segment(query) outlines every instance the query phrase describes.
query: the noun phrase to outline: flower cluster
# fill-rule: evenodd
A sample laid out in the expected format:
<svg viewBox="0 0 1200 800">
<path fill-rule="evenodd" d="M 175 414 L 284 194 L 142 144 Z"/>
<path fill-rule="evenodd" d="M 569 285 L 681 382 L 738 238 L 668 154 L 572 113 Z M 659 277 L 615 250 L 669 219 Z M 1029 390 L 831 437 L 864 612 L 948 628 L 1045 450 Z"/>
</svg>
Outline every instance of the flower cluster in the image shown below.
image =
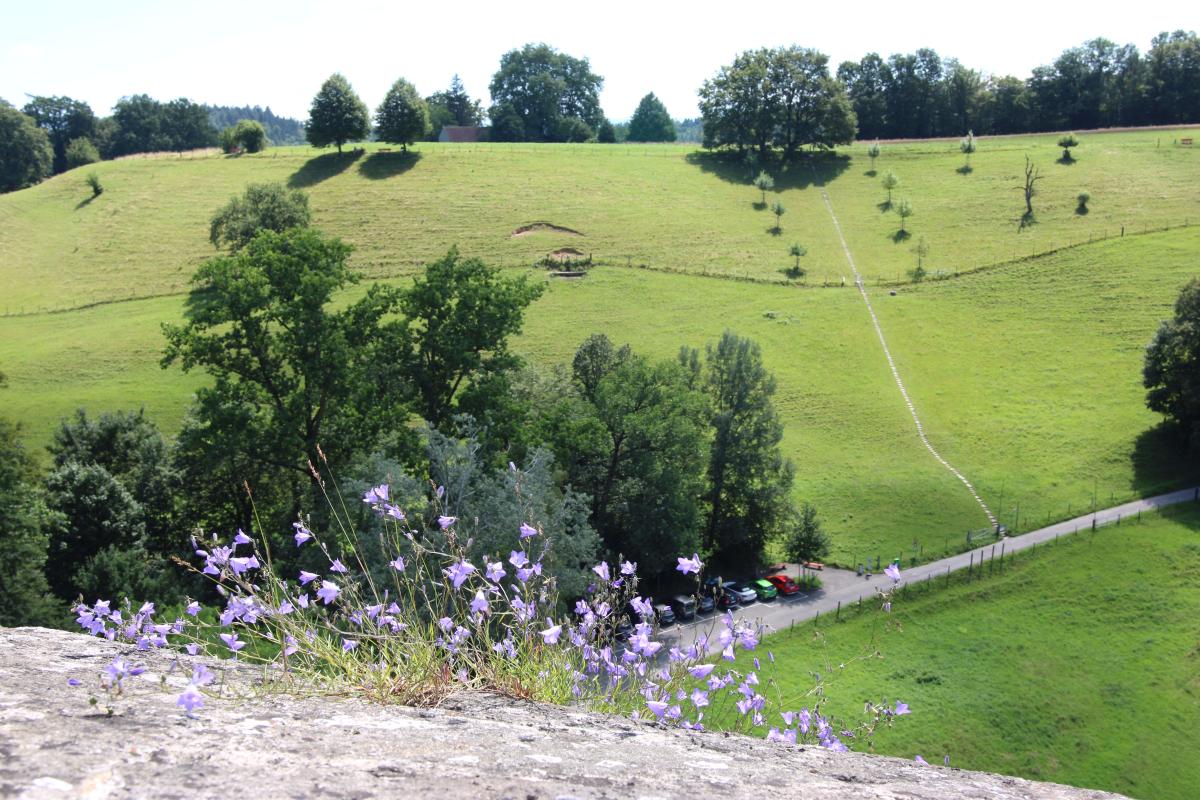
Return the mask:
<svg viewBox="0 0 1200 800">
<path fill-rule="evenodd" d="M 294 525 L 294 545 L 327 564 L 319 571 L 298 570 L 294 576 L 276 574 L 266 545 L 240 530 L 229 540 L 191 541 L 199 563 L 192 569 L 211 580 L 221 603 L 204 614 L 200 601 L 189 601 L 180 617 L 169 623 L 156 622 L 154 604 L 114 611 L 108 601 L 76 605 L 77 623 L 93 635 L 134 643 L 140 651 L 172 645 L 187 652 L 269 663 L 331 684 L 357 686 L 376 699 L 426 703 L 459 686 L 479 686 L 549 701 L 576 700 L 594 708 L 627 713 L 662 724 L 701 731 L 716 715 L 742 729 L 757 729 L 772 740 L 846 750 L 843 739 L 855 737 L 815 707 L 781 712 L 783 724 L 767 725 L 774 712 L 760 688 L 768 679 L 757 656 L 764 627 L 728 613 L 715 618 L 688 643 L 667 647 L 658 635 L 654 603 L 638 594 L 637 564 L 627 561 L 595 564 L 593 582 L 565 616 L 559 616 L 555 582 L 543 567 L 551 545 L 536 525 L 524 522 L 515 530 L 507 557 L 470 555 L 470 538 L 456 533 L 459 520 L 443 513 L 430 532 L 417 529 L 383 484 L 367 490 L 362 500 L 381 520 L 385 532 L 369 544 L 383 553 L 383 569 L 371 570 L 363 563 L 364 542 L 343 542 L 336 553 L 300 521 Z M 190 717 L 202 708 L 215 675 L 198 663 L 176 703 Z M 699 582 L 704 563 L 697 554 L 678 558 L 677 572 Z M 108 668 L 107 686 L 117 689 L 136 668 L 119 659 Z M 906 705 L 898 702 L 894 709 L 874 709 L 876 720 L 909 713 Z M 776 659 L 768 652 L 768 671 Z"/>
</svg>

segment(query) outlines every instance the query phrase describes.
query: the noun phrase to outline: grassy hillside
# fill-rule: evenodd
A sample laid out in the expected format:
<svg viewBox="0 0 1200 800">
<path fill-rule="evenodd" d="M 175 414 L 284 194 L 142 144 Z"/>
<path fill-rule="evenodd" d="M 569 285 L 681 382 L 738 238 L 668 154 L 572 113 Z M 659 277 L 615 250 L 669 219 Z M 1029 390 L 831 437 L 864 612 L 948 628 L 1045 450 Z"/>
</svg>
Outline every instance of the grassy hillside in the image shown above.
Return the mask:
<svg viewBox="0 0 1200 800">
<path fill-rule="evenodd" d="M 198 261 L 211 254 L 206 225 L 214 210 L 250 182 L 280 181 L 309 191 L 316 225 L 356 245 L 355 266 L 376 278 L 404 274 L 456 244 L 465 252 L 508 265 L 525 265 L 559 247 L 574 247 L 600 260 L 680 271 L 748 275 L 779 281 L 791 241 L 804 243 L 811 280 L 840 280 L 847 268 L 813 181 L 825 183 L 864 275 L 893 279 L 912 266 L 911 242 L 893 243 L 897 217 L 876 207 L 885 198 L 877 177 L 866 177 L 869 163 L 862 145 L 776 173 L 776 190 L 767 197 L 786 206 L 782 236 L 770 235 L 774 216 L 754 206 L 761 196 L 748 184 L 749 170 L 695 151 L 692 145 L 606 147 L 591 145 L 447 145 L 420 143 L 411 153 L 383 152 L 374 144 L 361 154 L 320 153 L 310 148 L 274 148 L 257 155 L 133 158 L 73 170 L 26 191 L 0 196 L 0 252 L 4 253 L 2 311 L 73 307 L 89 302 L 183 291 Z M 894 169 L 903 181 L 895 196 L 910 198 L 917 210 L 908 227 L 928 240 L 933 268 L 963 269 L 1095 236 L 1200 218 L 1200 152 L 1169 146 L 1171 131 L 1086 135 L 1073 166 L 1058 165 L 1052 136 L 981 139 L 971 175 L 957 174 L 962 159 L 952 142 L 887 145 L 875 169 Z M 1015 185 L 1028 152 L 1048 176 L 1039 186 L 1038 224 L 1020 231 L 1016 223 L 1023 206 Z M 513 238 L 516 229 L 539 220 L 569 228 L 585 235 L 544 232 Z M 107 190 L 92 201 L 82 178 L 87 171 L 97 172 Z M 1093 194 L 1091 214 L 1075 215 L 1075 197 L 1084 188 Z"/>
<path fill-rule="evenodd" d="M 1005 573 L 964 584 L 958 575 L 950 587 L 909 593 L 898 599 L 890 616 L 877 611 L 845 614 L 840 624 L 822 620 L 816 635 L 811 624 L 767 638 L 763 646 L 778 657 L 774 673 L 790 709 L 813 702 L 798 697 L 814 685 L 808 672 L 820 672 L 829 682 L 830 707 L 848 719 L 858 719 L 864 699 L 902 699 L 913 712 L 875 737 L 876 751 L 908 758 L 918 754 L 938 765 L 948 753 L 951 765 L 1104 789 L 1156 800 L 1183 800 L 1193 797 L 1200 778 L 1200 761 L 1193 757 L 1195 731 L 1200 728 L 1200 680 L 1196 665 L 1200 635 L 1200 595 L 1195 590 L 1200 564 L 1200 510 L 1190 507 L 1066 539 L 1019 558 Z M 763 692 L 774 702 L 775 686 Z"/>
<path fill-rule="evenodd" d="M 161 322 L 178 318 L 191 273 L 213 251 L 206 237 L 211 212 L 249 181 L 282 180 L 310 191 L 316 225 L 355 244 L 354 265 L 369 275 L 400 281 L 452 244 L 518 271 L 553 249 L 569 246 L 595 255 L 603 265 L 581 282 L 555 282 L 531 311 L 517 349 L 545 365 L 564 361 L 587 335 L 598 330 L 647 352 L 669 358 L 683 345 L 702 347 L 727 328 L 758 339 L 779 382 L 778 402 L 787 426 L 785 450 L 798 466 L 797 497 L 816 501 L 835 539 L 835 559 L 847 562 L 912 546 L 931 556 L 986 520 L 959 484 L 924 452 L 891 378 L 860 298 L 853 289 L 813 286 L 825 270 L 835 285 L 849 272 L 815 181 L 825 185 L 863 273 L 892 278 L 912 261 L 908 246 L 885 238 L 893 219 L 874 206 L 883 197 L 860 146 L 777 177 L 777 198 L 787 207 L 782 237 L 766 233 L 772 221 L 743 170 L 680 146 L 421 145 L 415 153 L 316 154 L 307 148 L 282 148 L 256 156 L 130 159 L 96 165 L 107 191 L 91 202 L 78 170 L 0 200 L 0 324 L 0 367 L 13 379 L 0 411 L 25 423 L 35 443 L 45 442 L 59 419 L 82 405 L 94 411 L 143 405 L 168 432 L 175 431 L 198 377 L 158 370 Z M 1008 519 L 1020 502 L 1022 527 L 1098 500 L 1119 499 L 1186 480 L 1190 472 L 1150 429 L 1158 420 L 1141 406 L 1140 352 L 1194 266 L 1200 233 L 1192 228 L 1090 245 L 953 279 L 899 289 L 869 288 L 895 355 L 933 441 Z M 1156 145 L 1161 131 L 1086 137 L 1075 166 L 1054 165 L 1048 137 L 983 140 L 965 177 L 952 142 L 887 145 L 876 169 L 895 168 L 908 188 L 937 195 L 942 211 L 915 196 L 914 233 L 945 228 L 945 242 L 930 238 L 932 263 L 953 252 L 1003 258 L 1010 241 L 1048 248 L 1056 230 L 1101 232 L 1128 215 L 1131 228 L 1184 218 L 1198 206 L 1194 152 Z M 1054 171 L 1124 182 L 1134 191 L 1096 190 L 1090 215 L 1073 214 L 1074 188 L 1046 179 L 1037 225 L 1022 231 L 1004 221 L 1021 200 L 1002 177 L 1019 166 L 1027 149 Z M 725 272 L 776 281 L 794 239 L 809 247 L 805 262 L 815 275 L 807 288 L 701 277 Z M 541 230 L 514 238 L 514 230 L 542 220 L 586 234 Z M 66 313 L 28 312 L 102 303 Z"/>
</svg>

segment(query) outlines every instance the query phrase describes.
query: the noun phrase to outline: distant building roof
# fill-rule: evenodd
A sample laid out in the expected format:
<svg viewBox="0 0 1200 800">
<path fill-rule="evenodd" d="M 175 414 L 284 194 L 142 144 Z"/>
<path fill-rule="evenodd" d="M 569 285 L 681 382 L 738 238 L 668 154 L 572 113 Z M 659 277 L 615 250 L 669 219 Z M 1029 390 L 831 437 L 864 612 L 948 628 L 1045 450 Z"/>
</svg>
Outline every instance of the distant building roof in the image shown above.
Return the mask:
<svg viewBox="0 0 1200 800">
<path fill-rule="evenodd" d="M 438 138 L 438 142 L 445 142 L 466 143 L 483 141 L 486 128 L 478 126 L 444 126 L 441 131 Z"/>
</svg>

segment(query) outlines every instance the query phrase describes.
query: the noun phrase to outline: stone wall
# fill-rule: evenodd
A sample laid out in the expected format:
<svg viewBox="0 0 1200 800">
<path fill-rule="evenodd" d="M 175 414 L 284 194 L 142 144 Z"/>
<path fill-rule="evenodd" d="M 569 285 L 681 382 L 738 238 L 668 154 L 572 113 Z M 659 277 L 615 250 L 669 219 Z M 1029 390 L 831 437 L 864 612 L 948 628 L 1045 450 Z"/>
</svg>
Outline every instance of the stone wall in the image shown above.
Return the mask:
<svg viewBox="0 0 1200 800">
<path fill-rule="evenodd" d="M 190 720 L 174 703 L 192 668 L 175 668 L 165 653 L 131 653 L 131 648 L 70 632 L 20 627 L 0 631 L 0 797 L 59 798 L 476 798 L 820 798 L 990 799 L 1098 800 L 1116 795 L 883 757 L 792 747 L 741 736 L 662 729 L 651 724 L 477 693 L 455 694 L 436 709 L 375 705 L 352 698 L 255 692 L 261 673 L 252 667 L 231 668 L 229 662 L 209 662 L 234 697 L 205 698 L 206 707 Z M 132 655 L 149 670 L 131 679 L 112 717 L 88 703 L 106 666 L 118 652 Z"/>
</svg>

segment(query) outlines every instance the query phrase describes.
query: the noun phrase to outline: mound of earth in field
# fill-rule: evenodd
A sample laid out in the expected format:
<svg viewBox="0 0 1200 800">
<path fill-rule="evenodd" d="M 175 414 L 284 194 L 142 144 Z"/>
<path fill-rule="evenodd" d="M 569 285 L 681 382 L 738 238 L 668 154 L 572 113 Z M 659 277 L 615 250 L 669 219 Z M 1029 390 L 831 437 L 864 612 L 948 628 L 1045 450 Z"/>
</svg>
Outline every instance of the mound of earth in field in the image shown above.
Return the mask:
<svg viewBox="0 0 1200 800">
<path fill-rule="evenodd" d="M 576 236 L 585 236 L 582 232 L 566 227 L 543 221 L 530 223 L 519 227 L 510 235 L 514 238 L 521 237 L 536 233 L 543 232 L 557 233 Z"/>
<path fill-rule="evenodd" d="M 652 723 L 475 692 L 453 694 L 434 708 L 391 706 L 299 689 L 294 695 L 261 690 L 262 670 L 247 664 L 150 652 L 77 633 L 37 628 L 0 629 L 0 751 L 4 752 L 0 796 L 40 798 L 134 798 L 227 797 L 246 779 L 254 798 L 337 797 L 341 798 L 434 797 L 442 798 L 805 797 L 844 800 L 987 798 L 991 800 L 1100 800 L 1118 795 L 876 756 L 796 747 L 745 736 L 666 729 Z M 221 695 L 207 697 L 191 719 L 174 702 L 201 659 L 216 673 Z M 109 716 L 98 678 L 118 654 L 147 671 L 128 679 Z M 101 696 L 99 707 L 88 705 L 93 694 Z"/>
<path fill-rule="evenodd" d="M 583 256 L 583 252 L 575 248 L 567 247 L 550 252 L 547 256 L 548 259 L 561 262 L 572 261 Z"/>
</svg>

